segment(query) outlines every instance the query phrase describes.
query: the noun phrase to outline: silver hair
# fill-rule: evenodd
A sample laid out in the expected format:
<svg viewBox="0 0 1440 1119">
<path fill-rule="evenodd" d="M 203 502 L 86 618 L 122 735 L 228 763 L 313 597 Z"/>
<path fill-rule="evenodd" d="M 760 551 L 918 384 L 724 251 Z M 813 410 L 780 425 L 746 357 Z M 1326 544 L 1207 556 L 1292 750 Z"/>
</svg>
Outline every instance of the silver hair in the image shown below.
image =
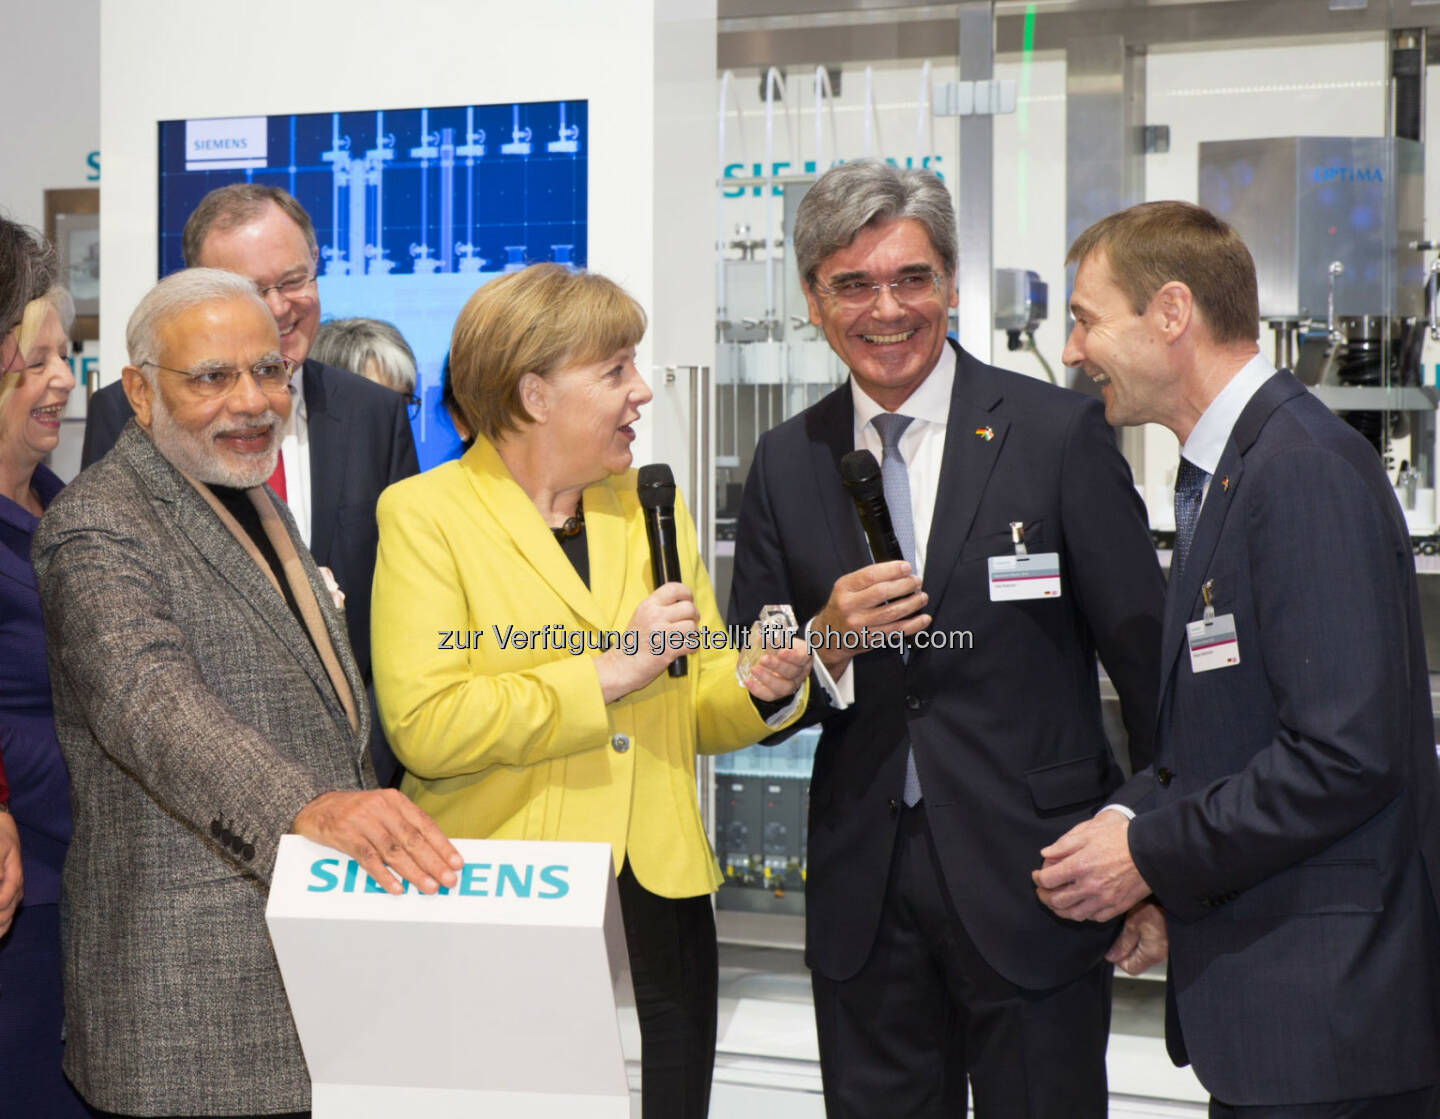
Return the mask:
<svg viewBox="0 0 1440 1119">
<path fill-rule="evenodd" d="M 126 341 L 130 364 L 140 369 L 143 375 L 153 384 L 155 375 L 153 364 L 161 357 L 158 337 L 160 326 L 174 316 L 191 308 L 209 303 L 239 299 L 251 302 L 273 320 L 271 312 L 259 295 L 252 281 L 233 272 L 208 268 L 189 268 L 171 274 L 163 279 L 142 298 L 129 320 L 126 331 Z"/>
<path fill-rule="evenodd" d="M 56 284 L 49 288 L 42 297 L 55 308 L 63 330 L 68 338 L 76 317 L 76 308 L 74 299 L 70 292 L 63 286 Z"/>
<path fill-rule="evenodd" d="M 954 277 L 957 264 L 957 222 L 950 193 L 934 172 L 918 169 L 901 170 L 879 160 L 867 159 L 842 164 L 824 173 L 802 199 L 796 213 L 793 239 L 796 261 L 802 283 L 808 287 L 814 283 L 816 269 L 827 257 L 851 244 L 863 228 L 875 223 L 909 219 L 922 224 L 949 277 Z"/>
<path fill-rule="evenodd" d="M 368 360 L 373 358 L 380 372 L 383 384 L 406 395 L 414 393 L 417 377 L 417 368 L 414 353 L 399 330 L 388 321 L 353 316 L 321 322 L 308 355 L 317 361 L 362 375 Z"/>
</svg>

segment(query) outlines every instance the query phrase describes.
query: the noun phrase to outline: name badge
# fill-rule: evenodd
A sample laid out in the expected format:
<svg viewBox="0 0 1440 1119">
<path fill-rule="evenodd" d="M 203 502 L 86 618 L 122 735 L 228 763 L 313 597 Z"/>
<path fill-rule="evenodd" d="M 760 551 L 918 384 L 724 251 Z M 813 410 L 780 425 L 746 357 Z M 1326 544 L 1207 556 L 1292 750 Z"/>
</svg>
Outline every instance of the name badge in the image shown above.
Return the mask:
<svg viewBox="0 0 1440 1119">
<path fill-rule="evenodd" d="M 1186 624 L 1192 670 L 1195 674 L 1235 665 L 1240 662 L 1234 614 L 1212 615 Z"/>
<path fill-rule="evenodd" d="M 1057 552 L 993 556 L 988 559 L 989 599 L 993 602 L 1056 598 L 1061 596 L 1060 558 Z"/>
</svg>

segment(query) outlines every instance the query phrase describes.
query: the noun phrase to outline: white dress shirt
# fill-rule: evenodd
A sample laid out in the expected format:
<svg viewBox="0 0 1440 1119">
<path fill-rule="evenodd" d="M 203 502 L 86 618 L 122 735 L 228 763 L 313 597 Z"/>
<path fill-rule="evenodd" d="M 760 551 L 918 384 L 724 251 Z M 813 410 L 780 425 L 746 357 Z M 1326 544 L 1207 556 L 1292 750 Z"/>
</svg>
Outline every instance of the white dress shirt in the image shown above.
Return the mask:
<svg viewBox="0 0 1440 1119">
<path fill-rule="evenodd" d="M 1202 509 L 1204 497 L 1208 495 L 1210 483 L 1235 424 L 1255 393 L 1276 371 L 1274 366 L 1258 351 L 1231 379 L 1211 402 L 1194 426 L 1181 449 L 1182 456 L 1207 474 L 1202 493 Z"/>
<path fill-rule="evenodd" d="M 913 417 L 901 436 L 899 449 L 907 467 L 914 532 L 914 575 L 922 577 L 937 493 L 957 363 L 956 352 L 947 342 L 933 370 L 894 413 Z M 886 410 L 865 393 L 852 376 L 850 383 L 854 413 L 854 447 L 870 451 L 880 463 L 883 459 L 883 441 L 871 420 Z M 832 679 L 817 656 L 814 662 L 814 673 L 836 708 L 843 709 L 854 703 L 853 657 L 838 680 Z"/>
<path fill-rule="evenodd" d="M 281 440 L 281 452 L 285 466 L 286 502 L 296 523 L 299 533 L 307 548 L 311 542 L 311 486 L 308 444 L 308 415 L 303 388 L 304 364 L 300 363 L 292 376 L 292 405 L 290 417 Z"/>
</svg>

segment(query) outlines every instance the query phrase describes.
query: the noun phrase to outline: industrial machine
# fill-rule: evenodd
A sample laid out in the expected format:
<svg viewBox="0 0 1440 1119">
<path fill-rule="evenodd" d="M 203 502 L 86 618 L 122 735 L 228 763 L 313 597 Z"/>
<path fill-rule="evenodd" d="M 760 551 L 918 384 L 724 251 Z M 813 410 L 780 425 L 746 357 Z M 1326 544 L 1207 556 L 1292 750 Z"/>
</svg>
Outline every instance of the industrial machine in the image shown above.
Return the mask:
<svg viewBox="0 0 1440 1119">
<path fill-rule="evenodd" d="M 1433 310 L 1439 266 L 1426 271 L 1422 252 L 1423 145 L 1398 137 L 1293 137 L 1199 144 L 1199 202 L 1234 226 L 1256 259 L 1261 317 L 1271 332 L 1275 366 L 1290 368 L 1333 410 L 1365 436 L 1386 464 L 1415 537 L 1432 537 L 1436 528 L 1435 491 L 1436 409 L 1440 396 L 1423 375 L 1421 355 L 1427 329 L 1440 328 Z"/>
</svg>

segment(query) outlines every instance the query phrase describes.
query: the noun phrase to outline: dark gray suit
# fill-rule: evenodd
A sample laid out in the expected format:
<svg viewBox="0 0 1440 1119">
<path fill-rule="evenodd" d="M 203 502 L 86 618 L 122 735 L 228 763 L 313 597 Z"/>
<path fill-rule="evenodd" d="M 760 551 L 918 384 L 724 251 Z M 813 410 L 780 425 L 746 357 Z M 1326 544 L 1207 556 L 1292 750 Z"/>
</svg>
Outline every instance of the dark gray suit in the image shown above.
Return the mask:
<svg viewBox="0 0 1440 1119">
<path fill-rule="evenodd" d="M 325 790 L 374 786 L 366 744 L 369 714 L 362 700 L 353 722 L 311 639 L 270 580 L 194 487 L 167 462 L 144 433 L 131 424 L 103 463 L 84 473 L 52 503 L 35 536 L 34 557 L 45 616 L 57 732 L 71 774 L 74 832 L 62 884 L 68 1075 L 90 1102 L 108 1111 L 157 1115 L 291 1111 L 309 1107 L 309 1080 L 264 922 L 266 894 L 278 842 L 302 807 Z M 279 512 L 315 598 L 350 697 L 364 694 L 343 626 L 283 505 Z"/>
<path fill-rule="evenodd" d="M 1202 1083 L 1223 1103 L 1245 1106 L 1348 1100 L 1403 1092 L 1440 1081 L 1440 936 L 1436 905 L 1440 875 L 1440 780 L 1413 559 L 1406 525 L 1374 449 L 1283 371 L 1263 384 L 1241 414 L 1215 470 L 1182 576 L 1169 590 L 1161 654 L 1163 681 L 1154 768 L 1137 775 L 1117 798 L 1139 811 L 1128 836 L 1135 864 L 1167 911 L 1170 941 L 1168 1043 L 1178 1064 L 1190 1058 Z M 1191 667 L 1184 626 L 1203 615 L 1202 586 L 1210 580 L 1216 613 L 1235 615 L 1240 663 L 1198 674 Z"/>
</svg>

